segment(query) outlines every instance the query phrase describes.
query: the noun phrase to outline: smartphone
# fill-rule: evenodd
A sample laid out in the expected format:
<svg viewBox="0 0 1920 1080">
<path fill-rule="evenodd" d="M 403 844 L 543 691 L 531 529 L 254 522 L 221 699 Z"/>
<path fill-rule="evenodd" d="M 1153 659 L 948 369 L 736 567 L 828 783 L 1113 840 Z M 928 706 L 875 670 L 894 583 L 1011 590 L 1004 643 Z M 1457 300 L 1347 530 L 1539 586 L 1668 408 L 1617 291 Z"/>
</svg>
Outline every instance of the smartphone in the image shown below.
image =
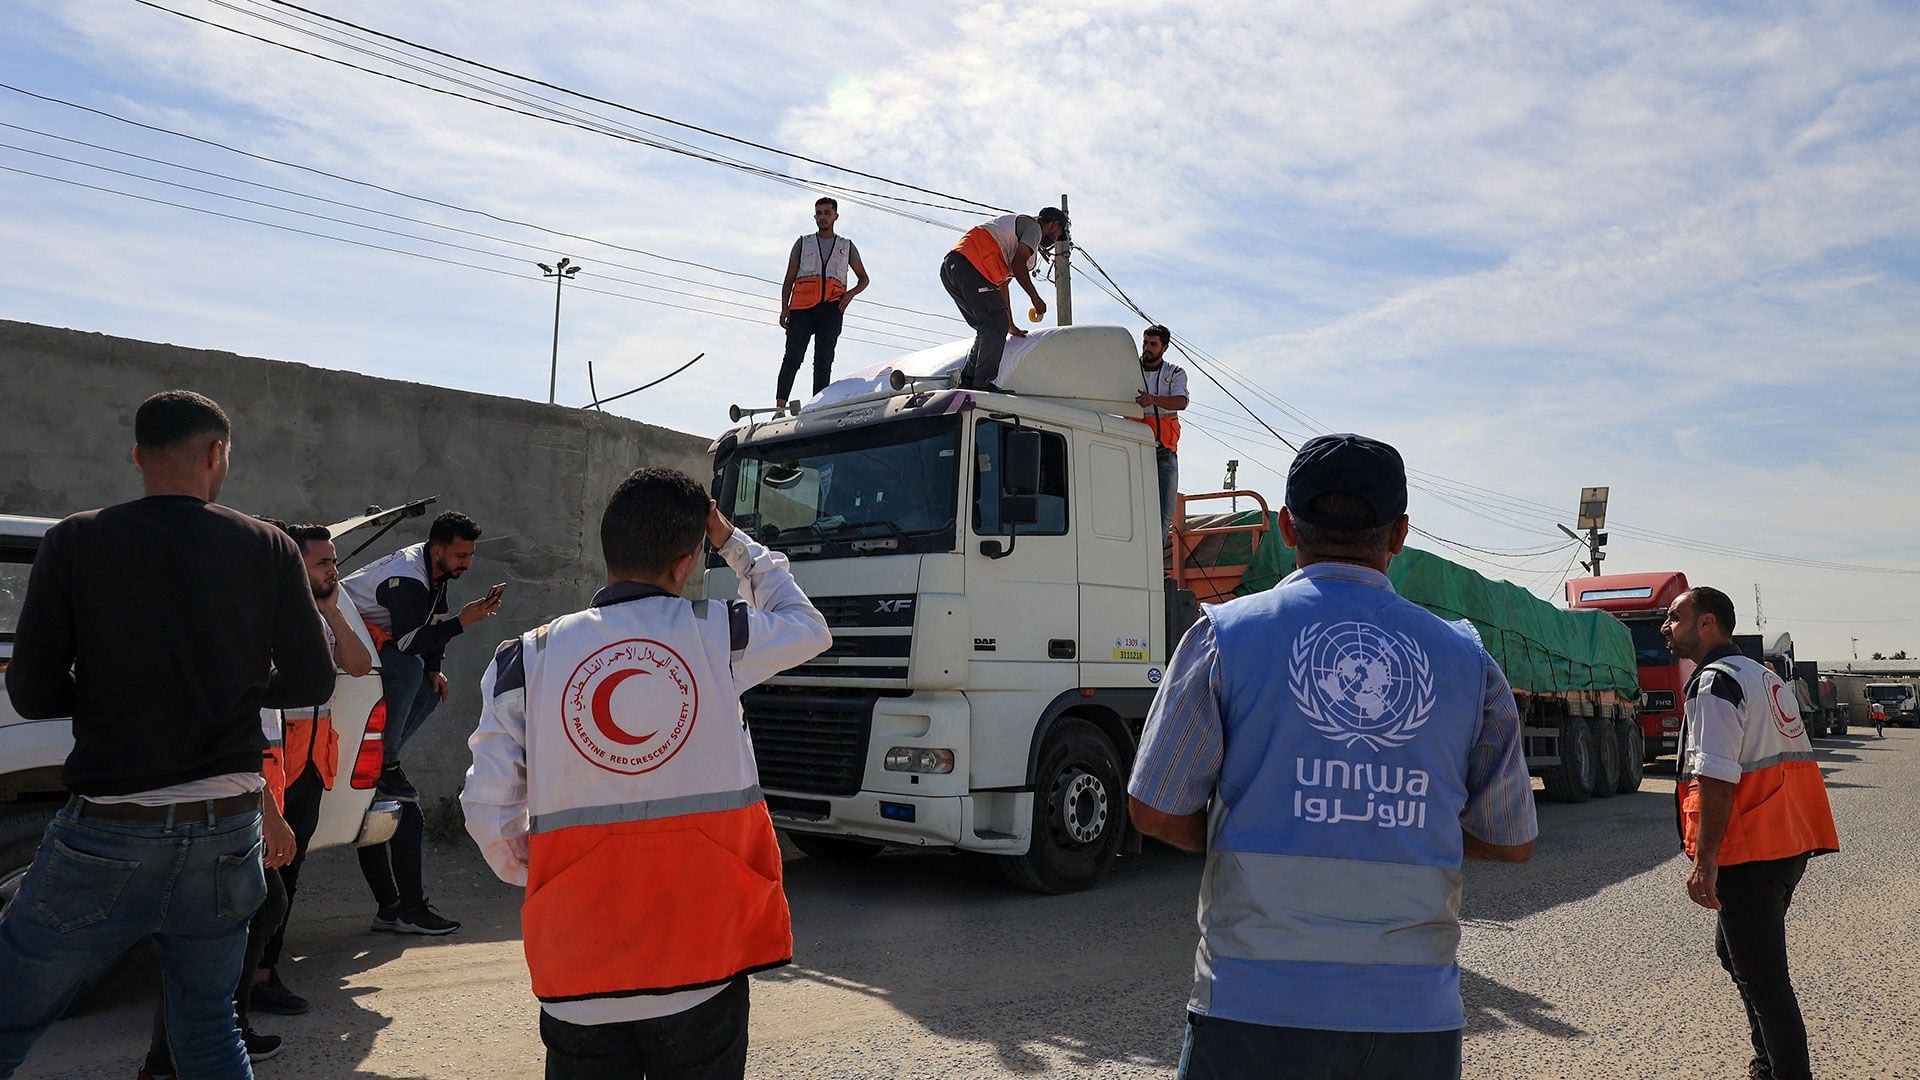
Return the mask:
<svg viewBox="0 0 1920 1080">
<path fill-rule="evenodd" d="M 501 582 L 492 586 L 487 595 L 489 599 L 499 599 L 507 586 L 508 582 Z"/>
</svg>

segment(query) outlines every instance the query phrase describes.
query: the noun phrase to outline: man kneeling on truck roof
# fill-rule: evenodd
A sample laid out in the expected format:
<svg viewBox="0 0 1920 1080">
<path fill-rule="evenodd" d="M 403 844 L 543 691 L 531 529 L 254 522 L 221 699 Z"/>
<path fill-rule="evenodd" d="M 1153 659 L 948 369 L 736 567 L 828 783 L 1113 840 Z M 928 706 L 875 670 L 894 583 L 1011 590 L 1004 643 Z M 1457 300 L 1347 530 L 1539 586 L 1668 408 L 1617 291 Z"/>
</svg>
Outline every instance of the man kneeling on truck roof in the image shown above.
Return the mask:
<svg viewBox="0 0 1920 1080">
<path fill-rule="evenodd" d="M 1284 1060 L 1289 1077 L 1400 1080 L 1459 1077 L 1464 1019 L 1457 961 L 1462 858 L 1521 863 L 1531 856 L 1537 825 L 1515 701 L 1507 680 L 1468 622 L 1448 623 L 1396 594 L 1385 573 L 1408 533 L 1406 474 L 1398 451 L 1375 440 L 1344 433 L 1309 440 L 1290 467 L 1279 530 L 1298 555 L 1299 569 L 1270 590 L 1208 608 L 1182 640 L 1148 716 L 1130 787 L 1132 819 L 1143 833 L 1208 856 L 1199 916 L 1201 935 L 1180 1076 L 1193 1080 L 1268 1075 Z"/>
<path fill-rule="evenodd" d="M 470 743 L 474 759 L 461 798 L 468 830 L 501 880 L 528 887 L 522 927 L 550 1078 L 745 1076 L 749 974 L 790 962 L 792 941 L 780 856 L 739 703 L 740 692 L 822 653 L 833 642 L 825 620 L 793 581 L 786 559 L 735 531 L 694 479 L 673 469 L 641 469 L 628 476 L 609 500 L 600 528 L 608 582 L 588 607 L 502 644 L 482 680 L 483 715 Z M 680 596 L 702 563 L 704 537 L 739 576 L 742 600 L 689 602 Z"/>
</svg>

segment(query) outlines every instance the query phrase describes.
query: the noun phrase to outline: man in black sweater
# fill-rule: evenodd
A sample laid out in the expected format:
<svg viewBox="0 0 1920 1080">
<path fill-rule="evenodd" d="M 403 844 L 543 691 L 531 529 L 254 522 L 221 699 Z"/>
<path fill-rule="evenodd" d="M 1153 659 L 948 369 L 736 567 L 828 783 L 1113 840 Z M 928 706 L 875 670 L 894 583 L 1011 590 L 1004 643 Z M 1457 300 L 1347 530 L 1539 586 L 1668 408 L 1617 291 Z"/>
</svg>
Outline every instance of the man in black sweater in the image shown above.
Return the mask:
<svg viewBox="0 0 1920 1080">
<path fill-rule="evenodd" d="M 27 720 L 71 717 L 75 744 L 62 773 L 72 798 L 56 816 L 0 930 L 0 1077 L 11 1076 L 37 1037 L 64 1011 L 81 981 L 142 938 L 153 937 L 161 956 L 166 1014 L 175 1062 L 183 1074 L 213 1080 L 252 1075 L 233 1008 L 251 916 L 266 894 L 263 866 L 279 866 L 293 855 L 294 836 L 263 793 L 261 708 L 316 705 L 331 695 L 335 672 L 298 550 L 281 530 L 213 503 L 228 472 L 231 425 L 217 403 L 188 391 L 168 391 L 146 400 L 136 413 L 134 458 L 143 475 L 146 498 L 70 517 L 48 531 L 35 558 L 5 681 L 16 711 Z"/>
</svg>

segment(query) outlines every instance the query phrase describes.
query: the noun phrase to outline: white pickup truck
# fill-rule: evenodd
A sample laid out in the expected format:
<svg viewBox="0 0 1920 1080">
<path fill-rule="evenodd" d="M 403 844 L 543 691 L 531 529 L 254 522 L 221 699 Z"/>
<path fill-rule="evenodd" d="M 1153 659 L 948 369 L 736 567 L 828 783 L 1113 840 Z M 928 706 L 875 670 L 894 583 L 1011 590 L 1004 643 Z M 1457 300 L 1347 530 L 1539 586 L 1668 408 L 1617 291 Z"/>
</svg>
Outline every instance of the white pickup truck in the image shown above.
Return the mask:
<svg viewBox="0 0 1920 1080">
<path fill-rule="evenodd" d="M 64 719 L 29 721 L 17 716 L 5 694 L 0 692 L 0 911 L 10 904 L 32 862 L 48 821 L 68 797 L 60 778 L 61 767 L 73 745 L 71 721 Z M 339 674 L 331 705 L 341 759 L 334 787 L 323 796 L 318 822 L 309 851 L 346 844 L 375 844 L 390 838 L 399 821 L 399 803 L 374 797 L 382 758 L 380 735 L 386 721 L 378 668 L 360 678 Z M 14 633 L 34 554 L 54 519 L 0 514 L 0 673 L 13 655 Z M 430 498 L 385 511 L 376 510 L 329 527 L 336 541 L 350 533 L 394 523 L 423 513 Z M 377 653 L 344 592 L 339 597 L 352 625 L 377 660 Z"/>
</svg>

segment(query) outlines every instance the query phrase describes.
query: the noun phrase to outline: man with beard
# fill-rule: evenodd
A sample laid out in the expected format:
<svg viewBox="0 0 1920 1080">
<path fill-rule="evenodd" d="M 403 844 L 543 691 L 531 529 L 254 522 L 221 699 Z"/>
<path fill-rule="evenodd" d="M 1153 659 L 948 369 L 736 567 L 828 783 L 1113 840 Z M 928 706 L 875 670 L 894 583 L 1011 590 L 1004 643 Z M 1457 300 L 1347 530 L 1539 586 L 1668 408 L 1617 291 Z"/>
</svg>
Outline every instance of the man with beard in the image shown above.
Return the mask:
<svg viewBox="0 0 1920 1080">
<path fill-rule="evenodd" d="M 1170 340 L 1170 331 L 1163 325 L 1153 325 L 1143 332 L 1141 362 L 1143 390 L 1135 399 L 1144 412 L 1138 419 L 1154 430 L 1157 446 L 1156 453 L 1163 539 L 1170 528 L 1177 504 L 1178 471 L 1177 450 L 1181 429 L 1178 413 L 1186 408 L 1189 402 L 1187 376 L 1183 368 L 1163 359 Z"/>
<path fill-rule="evenodd" d="M 392 840 L 358 849 L 362 870 L 380 906 L 372 930 L 441 936 L 458 930 L 460 923 L 440 916 L 426 901 L 422 876 L 424 823 L 418 804 L 419 793 L 408 781 L 400 763 L 399 753 L 449 691 L 441 666 L 446 645 L 467 627 L 499 613 L 504 583 L 461 608 L 456 616 L 448 613 L 447 585 L 470 569 L 481 529 L 469 516 L 448 510 L 433 520 L 426 543 L 408 546 L 372 563 L 344 579 L 340 584 L 374 635 L 378 648 L 387 716 L 384 741 L 385 761 L 378 787 L 379 793 L 402 801 L 402 818 Z"/>
</svg>

